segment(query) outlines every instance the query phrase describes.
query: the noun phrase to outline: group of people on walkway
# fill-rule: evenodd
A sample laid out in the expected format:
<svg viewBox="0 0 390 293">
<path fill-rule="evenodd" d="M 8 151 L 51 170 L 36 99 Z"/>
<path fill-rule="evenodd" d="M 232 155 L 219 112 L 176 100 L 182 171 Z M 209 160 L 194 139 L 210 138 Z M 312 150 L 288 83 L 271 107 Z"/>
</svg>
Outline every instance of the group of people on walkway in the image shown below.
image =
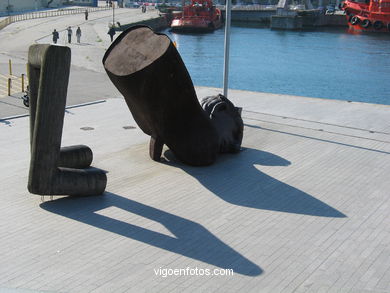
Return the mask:
<svg viewBox="0 0 390 293">
<path fill-rule="evenodd" d="M 67 39 L 68 43 L 71 43 L 72 39 L 73 31 L 70 25 L 66 30 L 67 34 Z M 55 28 L 54 31 L 52 33 L 52 39 L 54 44 L 57 44 L 57 42 L 59 38 L 59 33 Z M 80 43 L 81 39 L 81 35 L 82 35 L 80 27 L 77 27 L 76 33 L 77 43 Z"/>
<path fill-rule="evenodd" d="M 67 42 L 70 44 L 72 41 L 73 30 L 72 30 L 71 26 L 70 26 L 66 28 L 67 38 Z M 110 37 L 111 42 L 113 42 L 114 35 L 116 34 L 115 26 L 113 24 L 109 29 L 108 33 L 107 33 Z M 59 33 L 55 28 L 52 34 L 52 39 L 54 44 L 57 44 L 59 37 Z M 78 25 L 76 32 L 77 43 L 80 43 L 82 33 L 80 28 Z M 111 7 L 115 3 L 112 1 L 106 1 L 106 5 Z M 88 10 L 86 9 L 84 14 L 85 16 L 85 20 L 88 20 Z M 118 21 L 117 23 L 120 28 L 120 24 Z"/>
<path fill-rule="evenodd" d="M 111 0 L 106 0 L 106 7 L 111 7 L 115 6 L 115 3 Z"/>
<path fill-rule="evenodd" d="M 73 41 L 72 40 L 73 31 L 70 25 L 66 30 L 67 34 L 67 41 L 69 44 Z M 116 34 L 116 31 L 114 26 L 111 26 L 109 29 L 108 33 L 107 33 L 110 37 L 111 42 L 113 42 L 114 35 Z M 59 33 L 55 28 L 54 31 L 52 33 L 52 39 L 54 44 L 57 44 L 57 42 L 59 38 Z M 80 43 L 82 33 L 80 28 L 78 25 L 76 32 L 77 43 Z"/>
<path fill-rule="evenodd" d="M 66 28 L 67 33 L 67 37 L 68 43 L 71 43 L 73 32 L 71 26 L 67 27 L 69 28 Z M 56 44 L 59 38 L 59 34 L 57 30 L 55 28 L 54 31 L 53 30 L 52 35 L 53 43 Z M 81 30 L 79 26 L 77 27 L 76 33 L 77 43 L 80 43 L 81 35 Z M 85 19 L 86 20 L 88 20 L 88 14 L 89 16 L 88 9 L 86 9 L 84 13 Z"/>
</svg>

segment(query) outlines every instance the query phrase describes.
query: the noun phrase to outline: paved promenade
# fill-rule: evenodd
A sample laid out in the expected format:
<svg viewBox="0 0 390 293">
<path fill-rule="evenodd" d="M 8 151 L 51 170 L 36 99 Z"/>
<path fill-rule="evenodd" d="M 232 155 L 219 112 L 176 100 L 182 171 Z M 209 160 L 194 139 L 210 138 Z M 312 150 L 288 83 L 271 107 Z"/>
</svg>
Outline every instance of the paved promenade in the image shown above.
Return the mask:
<svg viewBox="0 0 390 293">
<path fill-rule="evenodd" d="M 112 96 L 120 95 L 115 87 L 105 79 L 105 75 L 98 74 L 104 72 L 101 59 L 110 44 L 110 39 L 108 33 L 108 26 L 112 21 L 112 10 L 93 12 L 89 14 L 89 20 L 85 21 L 83 14 L 44 18 L 12 23 L 0 31 L 1 46 L 0 51 L 0 74 L 8 74 L 8 60 L 12 59 L 12 74 L 19 76 L 23 73 L 26 74 L 26 68 L 28 48 L 33 43 L 52 43 L 52 37 L 51 32 L 55 29 L 59 30 L 60 38 L 57 45 L 65 45 L 70 47 L 72 51 L 72 68 L 70 78 L 68 105 L 78 104 Z M 115 21 L 124 24 L 133 23 L 158 17 L 158 11 L 150 8 L 145 14 L 139 9 L 120 8 L 115 10 Z M 10 97 L 4 96 L 0 93 L 0 118 L 28 113 L 28 109 L 23 106 L 20 94 L 14 94 Z M 70 25 L 73 30 L 72 44 L 68 44 L 65 30 Z M 81 42 L 77 44 L 75 35 L 78 25 L 82 31 Z M 119 35 L 119 31 L 115 36 Z"/>
<path fill-rule="evenodd" d="M 43 198 L 29 194 L 26 188 L 29 160 L 28 117 L 2 120 L 0 124 L 1 164 L 0 252 L 0 290 L 12 288 L 59 292 L 390 292 L 390 282 L 390 130 L 389 107 L 385 106 L 238 91 L 230 91 L 231 98 L 236 104 L 244 107 L 245 132 L 242 151 L 236 155 L 222 155 L 213 166 L 202 168 L 189 167 L 177 162 L 168 149 L 164 151 L 165 161 L 157 163 L 148 158 L 148 137 L 136 126 L 122 98 L 112 98 L 96 104 L 67 109 L 62 145 L 87 144 L 94 150 L 94 166 L 108 171 L 108 186 L 104 196 L 85 198 Z M 182 275 L 196 270 L 202 272 L 221 273 L 213 269 L 233 269 L 234 276 L 208 276 Z M 218 89 L 198 88 L 199 97 L 216 93 Z M 163 276 L 175 269 L 182 269 L 181 275 Z M 94 130 L 85 131 L 84 126 Z"/>
</svg>

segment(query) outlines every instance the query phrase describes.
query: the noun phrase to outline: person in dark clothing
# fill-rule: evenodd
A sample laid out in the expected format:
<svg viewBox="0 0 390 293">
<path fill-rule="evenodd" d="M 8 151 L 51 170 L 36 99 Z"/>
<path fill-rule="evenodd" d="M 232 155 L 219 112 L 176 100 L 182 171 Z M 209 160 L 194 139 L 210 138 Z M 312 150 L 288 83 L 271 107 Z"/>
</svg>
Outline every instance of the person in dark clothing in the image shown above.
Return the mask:
<svg viewBox="0 0 390 293">
<path fill-rule="evenodd" d="M 53 32 L 52 31 L 53 39 L 53 43 L 56 44 L 57 44 L 57 40 L 59 39 L 59 34 L 56 30 L 55 28 Z"/>
<path fill-rule="evenodd" d="M 85 16 L 85 20 L 88 20 L 88 10 L 85 10 L 85 14 L 84 12 Z"/>
<path fill-rule="evenodd" d="M 76 31 L 77 42 L 80 43 L 81 34 L 81 30 L 79 26 Z"/>
<path fill-rule="evenodd" d="M 110 35 L 111 43 L 113 40 L 113 38 L 116 33 L 115 30 L 114 26 L 112 26 L 112 28 L 111 26 L 108 32 L 108 34 Z"/>
<path fill-rule="evenodd" d="M 71 42 L 72 33 L 73 33 L 71 28 L 70 25 L 67 29 L 68 41 L 68 43 L 72 43 Z"/>
</svg>

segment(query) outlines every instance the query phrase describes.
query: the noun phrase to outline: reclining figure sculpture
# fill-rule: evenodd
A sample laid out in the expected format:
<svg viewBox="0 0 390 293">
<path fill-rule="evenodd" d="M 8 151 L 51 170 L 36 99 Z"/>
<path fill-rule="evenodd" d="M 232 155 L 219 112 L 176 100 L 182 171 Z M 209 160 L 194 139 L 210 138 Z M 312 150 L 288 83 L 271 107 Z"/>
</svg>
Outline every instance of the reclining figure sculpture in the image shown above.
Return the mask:
<svg viewBox="0 0 390 293">
<path fill-rule="evenodd" d="M 219 95 L 206 98 L 199 104 L 191 78 L 178 52 L 173 44 L 165 34 L 154 33 L 148 26 L 134 26 L 124 31 L 112 44 L 106 52 L 103 58 L 103 65 L 110 79 L 122 94 L 135 120 L 143 132 L 151 136 L 149 150 L 150 155 L 153 160 L 160 161 L 163 145 L 166 144 L 179 160 L 187 164 L 197 166 L 212 164 L 216 159 L 218 153 L 231 152 L 239 152 L 243 136 L 243 123 L 239 110 L 226 97 Z"/>
<path fill-rule="evenodd" d="M 61 148 L 61 142 L 70 67 L 71 52 L 69 48 L 50 45 L 33 45 L 29 47 L 28 60 L 28 65 L 30 104 L 30 134 L 31 156 L 28 184 L 29 192 L 42 195 L 71 195 L 76 196 L 99 195 L 104 192 L 107 181 L 105 172 L 97 169 L 83 169 L 89 167 L 93 157 L 92 151 L 88 146 L 80 145 Z"/>
</svg>

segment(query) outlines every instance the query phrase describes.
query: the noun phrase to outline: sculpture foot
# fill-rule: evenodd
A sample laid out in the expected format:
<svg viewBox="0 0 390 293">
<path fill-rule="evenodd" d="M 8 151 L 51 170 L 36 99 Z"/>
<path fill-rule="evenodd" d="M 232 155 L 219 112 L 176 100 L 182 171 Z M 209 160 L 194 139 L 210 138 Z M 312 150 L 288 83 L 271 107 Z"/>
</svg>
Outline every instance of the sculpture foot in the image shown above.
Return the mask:
<svg viewBox="0 0 390 293">
<path fill-rule="evenodd" d="M 162 139 L 158 137 L 153 137 L 153 135 L 150 139 L 149 150 L 149 154 L 152 160 L 156 161 L 160 161 L 161 156 L 164 143 Z"/>
</svg>

